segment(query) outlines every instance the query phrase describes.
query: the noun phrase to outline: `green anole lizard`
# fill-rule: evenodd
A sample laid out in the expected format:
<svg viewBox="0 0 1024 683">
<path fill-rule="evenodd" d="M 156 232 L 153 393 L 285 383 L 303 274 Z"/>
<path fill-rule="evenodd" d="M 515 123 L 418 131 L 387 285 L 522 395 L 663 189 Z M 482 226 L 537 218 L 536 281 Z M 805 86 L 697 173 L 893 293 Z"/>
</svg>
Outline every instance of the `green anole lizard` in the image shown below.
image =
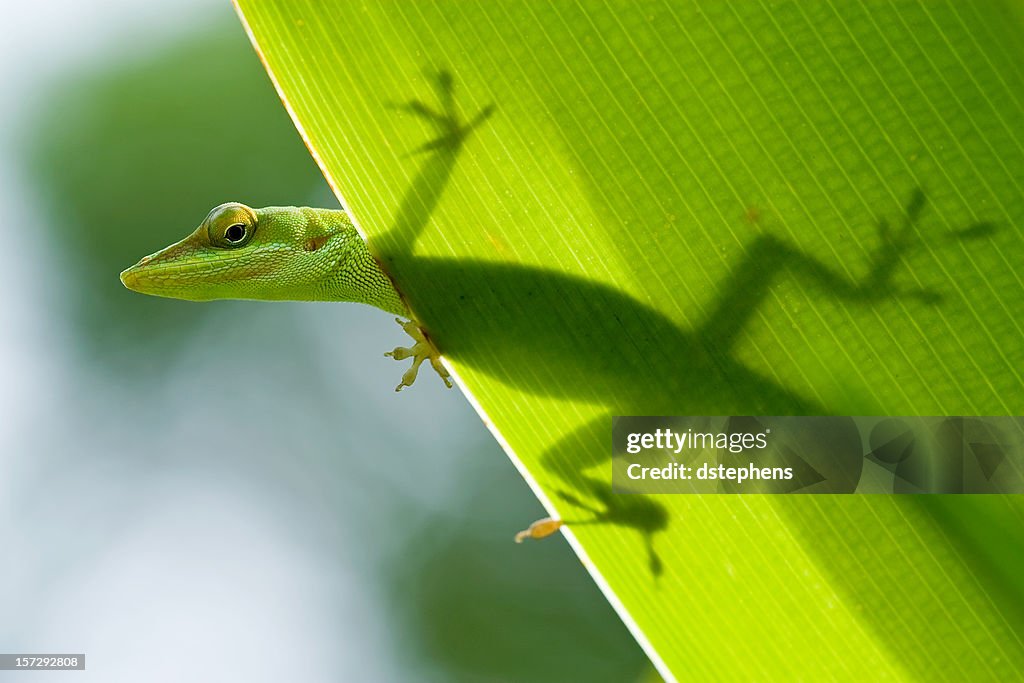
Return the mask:
<svg viewBox="0 0 1024 683">
<path fill-rule="evenodd" d="M 414 384 L 420 365 L 427 360 L 448 387 L 452 386 L 448 370 L 442 364 L 439 354 L 413 319 L 412 314 L 344 211 L 298 207 L 271 207 L 254 209 L 239 203 L 226 203 L 214 208 L 196 230 L 185 239 L 145 258 L 121 273 L 121 280 L 128 289 L 146 294 L 195 301 L 230 299 L 355 302 L 368 304 L 409 320 L 395 319 L 413 339 L 412 347 L 398 347 L 386 354 L 398 360 L 413 358 L 412 366 L 406 371 L 395 391 Z"/>
</svg>

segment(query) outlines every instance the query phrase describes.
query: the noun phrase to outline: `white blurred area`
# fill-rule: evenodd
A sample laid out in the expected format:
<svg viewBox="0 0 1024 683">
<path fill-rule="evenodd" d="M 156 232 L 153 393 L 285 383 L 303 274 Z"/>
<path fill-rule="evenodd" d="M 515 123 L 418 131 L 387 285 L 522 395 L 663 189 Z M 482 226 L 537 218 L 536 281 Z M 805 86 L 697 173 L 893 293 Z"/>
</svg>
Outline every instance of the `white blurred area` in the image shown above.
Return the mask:
<svg viewBox="0 0 1024 683">
<path fill-rule="evenodd" d="M 485 439 L 484 431 L 457 390 L 446 392 L 431 374 L 398 397 L 390 391 L 402 368 L 381 353 L 404 339 L 391 317 L 362 306 L 338 307 L 327 316 L 320 305 L 255 306 L 211 319 L 159 381 L 150 386 L 117 386 L 68 352 L 74 340 L 52 303 L 62 297 L 60 271 L 65 254 L 48 253 L 47 223 L 60 207 L 42 207 L 12 150 L 36 111 L 40 96 L 69 73 L 160 48 L 203 22 L 230 20 L 233 10 L 225 0 L 187 0 L 168 7 L 141 0 L 88 3 L 59 0 L 6 6 L 4 40 L 0 42 L 0 217 L 0 619 L 0 652 L 87 653 L 86 672 L 0 672 L 0 680 L 95 681 L 386 681 L 411 679 L 401 662 L 402 644 L 383 596 L 382 565 L 393 558 L 404 511 L 437 507 L 452 493 L 456 458 L 464 457 L 467 439 Z M 254 349 L 250 341 L 284 325 L 305 331 L 298 347 L 282 335 Z M 238 354 L 210 354 L 210 348 L 238 348 Z"/>
</svg>

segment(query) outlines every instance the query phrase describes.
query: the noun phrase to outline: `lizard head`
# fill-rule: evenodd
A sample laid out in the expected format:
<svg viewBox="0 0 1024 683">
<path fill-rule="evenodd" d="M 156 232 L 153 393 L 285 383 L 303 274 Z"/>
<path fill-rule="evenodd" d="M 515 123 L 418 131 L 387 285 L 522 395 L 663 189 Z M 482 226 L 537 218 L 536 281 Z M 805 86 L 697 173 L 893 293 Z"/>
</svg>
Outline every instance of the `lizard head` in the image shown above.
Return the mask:
<svg viewBox="0 0 1024 683">
<path fill-rule="evenodd" d="M 345 247 L 353 240 L 361 239 L 344 212 L 292 207 L 273 207 L 254 209 L 239 203 L 226 203 L 214 208 L 196 230 L 184 239 L 144 258 L 120 274 L 121 281 L 129 289 L 146 294 L 197 301 L 221 299 L 304 300 L 316 298 L 319 287 L 329 273 L 334 272 L 349 250 Z"/>
</svg>

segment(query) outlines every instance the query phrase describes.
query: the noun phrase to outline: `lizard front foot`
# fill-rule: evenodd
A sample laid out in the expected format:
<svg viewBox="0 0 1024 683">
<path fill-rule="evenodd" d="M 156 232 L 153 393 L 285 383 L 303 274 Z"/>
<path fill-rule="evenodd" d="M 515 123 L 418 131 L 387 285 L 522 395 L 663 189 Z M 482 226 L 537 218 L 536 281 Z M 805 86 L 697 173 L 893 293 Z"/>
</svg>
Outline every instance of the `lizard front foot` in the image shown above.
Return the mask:
<svg viewBox="0 0 1024 683">
<path fill-rule="evenodd" d="M 413 364 L 403 375 L 395 391 L 401 391 L 404 387 L 412 386 L 417 376 L 419 367 L 425 360 L 429 360 L 433 368 L 448 388 L 453 386 L 448 372 L 441 362 L 439 353 L 425 336 L 414 321 L 406 321 L 396 318 L 396 320 L 406 333 L 413 339 L 414 343 L 411 347 L 396 347 L 393 351 L 387 352 L 383 355 L 399 360 L 413 357 Z"/>
<path fill-rule="evenodd" d="M 560 529 L 564 523 L 562 520 L 554 519 L 550 517 L 545 517 L 534 522 L 526 529 L 517 533 L 514 539 L 516 543 L 522 543 L 526 538 L 537 539 L 541 539 L 550 536 Z"/>
</svg>

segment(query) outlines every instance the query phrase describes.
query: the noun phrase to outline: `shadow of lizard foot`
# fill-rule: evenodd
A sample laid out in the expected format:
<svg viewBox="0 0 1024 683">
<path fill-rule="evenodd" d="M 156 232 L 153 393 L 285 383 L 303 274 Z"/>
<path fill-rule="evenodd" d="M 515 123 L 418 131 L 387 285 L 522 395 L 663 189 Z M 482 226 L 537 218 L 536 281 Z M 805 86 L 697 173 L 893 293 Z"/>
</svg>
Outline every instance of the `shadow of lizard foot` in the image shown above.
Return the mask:
<svg viewBox="0 0 1024 683">
<path fill-rule="evenodd" d="M 664 505 L 646 496 L 632 494 L 628 495 L 615 494 L 610 486 L 594 478 L 584 477 L 585 487 L 596 501 L 600 504 L 600 509 L 579 498 L 574 493 L 562 490 L 557 491 L 558 496 L 567 503 L 591 513 L 593 517 L 589 519 L 564 522 L 571 527 L 589 525 L 613 525 L 633 529 L 641 535 L 647 552 L 649 569 L 656 579 L 663 573 L 663 564 L 654 547 L 653 540 L 655 534 L 666 529 L 669 521 L 668 512 Z"/>
<path fill-rule="evenodd" d="M 925 245 L 925 241 L 918 232 L 918 224 L 927 200 L 922 189 L 916 188 L 910 197 L 901 226 L 894 231 L 885 219 L 879 222 L 879 236 L 883 246 L 898 252 L 907 251 L 921 247 Z M 998 227 L 994 222 L 980 221 L 969 225 L 964 228 L 952 230 L 945 234 L 945 238 L 957 241 L 967 241 L 984 239 L 992 236 L 998 231 Z"/>
<path fill-rule="evenodd" d="M 589 517 L 560 519 L 547 517 L 534 522 L 526 529 L 517 533 L 514 540 L 518 544 L 527 539 L 542 539 L 552 535 L 564 526 L 570 527 L 611 525 L 634 529 L 640 534 L 647 554 L 649 571 L 656 580 L 663 572 L 663 563 L 653 544 L 655 534 L 667 529 L 669 520 L 668 511 L 662 504 L 645 496 L 633 494 L 625 495 L 615 494 L 610 485 L 586 475 L 582 488 L 596 504 L 569 491 L 556 489 L 557 495 L 568 504 L 584 511 Z"/>
<path fill-rule="evenodd" d="M 491 103 L 478 112 L 471 120 L 463 121 L 455 106 L 453 76 L 448 70 L 442 70 L 434 74 L 426 74 L 432 83 L 438 101 L 442 109 L 438 111 L 422 101 L 414 99 L 402 104 L 390 105 L 394 108 L 414 115 L 429 122 L 435 129 L 437 136 L 409 153 L 408 156 L 439 149 L 456 150 L 475 129 L 493 114 L 495 106 Z"/>
<path fill-rule="evenodd" d="M 865 285 L 866 291 L 879 295 L 911 298 L 929 305 L 937 305 L 944 300 L 943 294 L 929 288 L 902 288 L 893 286 L 892 280 L 897 270 L 909 254 L 916 250 L 927 246 L 927 242 L 919 232 L 918 225 L 926 203 L 925 193 L 919 187 L 912 193 L 901 222 L 895 229 L 884 219 L 880 220 L 878 226 L 879 244 L 874 254 L 872 269 Z M 946 240 L 965 241 L 985 239 L 997 232 L 997 226 L 988 222 L 979 222 L 962 229 L 950 231 L 943 236 Z"/>
</svg>

